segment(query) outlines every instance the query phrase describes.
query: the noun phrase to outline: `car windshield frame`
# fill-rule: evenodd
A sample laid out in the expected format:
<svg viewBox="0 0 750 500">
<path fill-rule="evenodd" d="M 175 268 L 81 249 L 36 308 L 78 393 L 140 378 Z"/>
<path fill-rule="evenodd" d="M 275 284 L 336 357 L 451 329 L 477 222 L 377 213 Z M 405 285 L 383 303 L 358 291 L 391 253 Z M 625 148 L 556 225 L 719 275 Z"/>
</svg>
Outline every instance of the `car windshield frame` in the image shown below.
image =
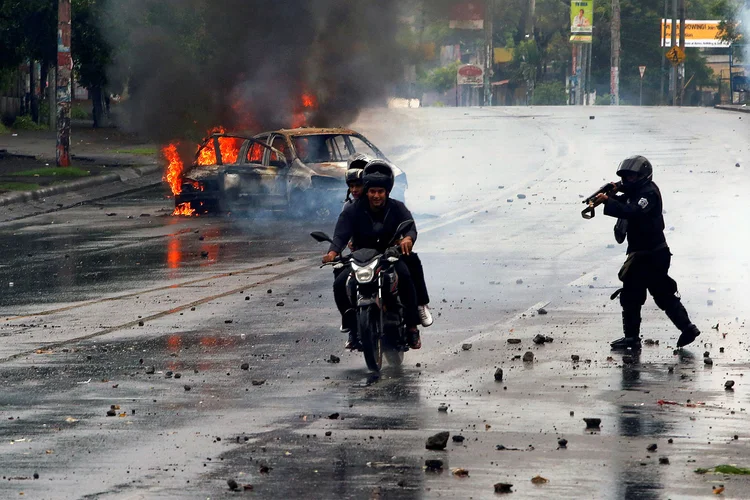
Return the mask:
<svg viewBox="0 0 750 500">
<path fill-rule="evenodd" d="M 294 156 L 304 163 L 335 163 L 346 162 L 351 155 L 356 153 L 353 149 L 353 144 L 350 138 L 357 138 L 370 148 L 379 158 L 385 158 L 381 151 L 359 133 L 350 133 L 332 132 L 330 133 L 321 133 L 305 135 L 294 135 L 290 137 L 291 144 L 294 149 Z M 326 156 L 320 155 L 316 157 L 311 154 L 313 153 L 301 154 L 304 149 L 300 147 L 300 141 L 309 140 L 312 138 L 322 138 L 319 145 L 326 145 Z M 339 159 L 333 159 L 328 144 L 329 140 L 342 137 L 346 151 L 336 151 L 339 155 Z"/>
</svg>

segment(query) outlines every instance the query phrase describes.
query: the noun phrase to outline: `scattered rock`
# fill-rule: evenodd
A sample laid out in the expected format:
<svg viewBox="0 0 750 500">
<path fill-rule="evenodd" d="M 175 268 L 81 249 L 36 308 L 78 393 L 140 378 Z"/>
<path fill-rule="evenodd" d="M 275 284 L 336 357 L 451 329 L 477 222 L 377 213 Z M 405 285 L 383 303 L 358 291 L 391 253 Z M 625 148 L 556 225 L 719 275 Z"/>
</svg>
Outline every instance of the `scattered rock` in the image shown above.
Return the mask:
<svg viewBox="0 0 750 500">
<path fill-rule="evenodd" d="M 446 448 L 450 433 L 446 431 L 444 431 L 429 437 L 426 442 L 425 449 L 432 450 L 443 450 Z"/>
<path fill-rule="evenodd" d="M 534 356 L 533 352 L 529 351 L 527 351 L 523 356 L 522 360 L 524 361 L 522 362 L 527 362 L 529 363 L 534 361 Z"/>
<path fill-rule="evenodd" d="M 146 370 L 145 374 L 154 374 L 155 372 L 155 367 L 153 366 L 149 366 Z"/>
<path fill-rule="evenodd" d="M 524 194 L 518 194 L 517 197 L 519 199 L 525 199 L 528 197 Z"/>
<path fill-rule="evenodd" d="M 341 361 L 339 357 L 332 354 L 331 354 L 327 362 L 333 364 L 337 364 Z"/>
<path fill-rule="evenodd" d="M 140 327 L 144 326 L 144 321 L 139 321 L 138 324 L 138 326 L 142 326 Z"/>
<path fill-rule="evenodd" d="M 202 251 L 201 253 L 201 257 L 204 258 L 208 258 L 209 254 L 209 252 L 207 251 Z"/>
<path fill-rule="evenodd" d="M 650 346 L 658 346 L 660 342 L 659 340 L 650 339 L 646 339 L 644 342 L 645 345 Z"/>
<path fill-rule="evenodd" d="M 709 366 L 713 366 L 713 361 L 709 356 L 708 358 L 704 358 L 704 365 Z"/>
<path fill-rule="evenodd" d="M 39 475 L 36 471 L 33 475 L 33 477 L 35 480 L 39 479 L 40 476 Z"/>
<path fill-rule="evenodd" d="M 733 380 L 727 380 L 724 385 L 726 391 L 727 390 L 733 390 L 735 383 Z"/>
<path fill-rule="evenodd" d="M 585 421 L 587 428 L 592 429 L 596 429 L 600 427 L 601 423 L 601 419 L 599 418 L 584 418 L 583 420 Z"/>
<path fill-rule="evenodd" d="M 259 472 L 262 474 L 268 474 L 273 469 L 267 465 L 261 465 L 259 469 Z"/>
<path fill-rule="evenodd" d="M 223 321 L 226 323 L 224 324 L 232 324 L 233 322 L 234 321 L 230 319 L 228 320 Z"/>
<path fill-rule="evenodd" d="M 542 334 L 538 334 L 533 338 L 533 342 L 538 345 L 543 345 L 545 342 L 545 336 L 541 335 Z"/>
<path fill-rule="evenodd" d="M 453 442 L 457 443 L 461 443 L 465 441 L 465 437 L 461 435 L 453 435 L 452 438 Z"/>
<path fill-rule="evenodd" d="M 531 479 L 531 482 L 534 484 L 545 484 L 549 482 L 549 480 L 539 475 L 537 475 Z"/>
<path fill-rule="evenodd" d="M 116 416 L 117 413 L 116 412 L 114 409 L 111 409 L 106 412 L 107 417 L 112 417 Z"/>
<path fill-rule="evenodd" d="M 510 344 L 521 344 L 522 340 L 521 339 L 511 338 L 506 341 Z"/>
<path fill-rule="evenodd" d="M 233 479 L 229 479 L 228 481 L 227 479 L 227 484 L 230 490 L 233 491 L 237 491 L 239 490 L 239 486 L 237 482 Z"/>
<path fill-rule="evenodd" d="M 656 451 L 657 449 L 657 445 L 658 444 L 654 443 L 652 444 L 651 444 L 647 447 L 647 451 L 652 452 Z"/>
<path fill-rule="evenodd" d="M 494 486 L 494 492 L 497 493 L 501 494 L 508 493 L 512 493 L 512 486 L 514 485 L 507 483 L 496 483 Z"/>
<path fill-rule="evenodd" d="M 276 304 L 277 307 L 284 307 L 285 305 L 286 304 L 282 301 L 281 301 Z"/>
<path fill-rule="evenodd" d="M 471 349 L 473 345 L 470 343 L 465 343 L 462 345 L 462 349 L 463 351 L 467 351 L 471 350 Z"/>
<path fill-rule="evenodd" d="M 337 411 L 336 413 L 334 413 L 330 414 L 327 418 L 331 420 L 335 420 L 339 419 L 340 415 Z"/>
<path fill-rule="evenodd" d="M 579 362 L 580 360 L 580 356 L 578 355 L 571 355 L 571 360 L 574 362 Z"/>
<path fill-rule="evenodd" d="M 242 363 L 240 368 L 242 369 L 240 370 L 245 370 L 245 371 L 249 370 L 249 363 Z"/>
<path fill-rule="evenodd" d="M 179 373 L 175 373 L 174 376 L 175 379 L 180 379 L 182 375 L 178 372 Z"/>
<path fill-rule="evenodd" d="M 434 459 L 429 459 L 425 461 L 425 467 L 427 471 L 431 471 L 433 472 L 442 470 L 444 465 L 442 460 Z"/>
<path fill-rule="evenodd" d="M 709 351 L 705 351 L 703 355 L 704 358 L 708 358 L 710 357 L 710 353 Z"/>
<path fill-rule="evenodd" d="M 708 306 L 712 306 L 713 304 L 713 300 L 707 300 L 707 304 Z"/>
<path fill-rule="evenodd" d="M 559 448 L 566 448 L 568 443 L 567 439 L 562 438 L 558 440 L 558 444 Z"/>
<path fill-rule="evenodd" d="M 332 431 L 326 431 L 325 434 L 326 437 L 328 437 L 332 436 Z"/>
<path fill-rule="evenodd" d="M 406 487 L 407 483 L 406 480 L 402 479 L 397 482 L 397 485 L 402 488 Z"/>
<path fill-rule="evenodd" d="M 448 409 L 448 406 L 444 405 L 446 404 L 442 404 L 438 407 L 438 411 L 442 413 L 447 413 Z"/>
<path fill-rule="evenodd" d="M 469 473 L 468 469 L 460 468 L 455 468 L 451 471 L 453 475 L 459 477 L 469 477 Z"/>
<path fill-rule="evenodd" d="M 720 347 L 719 351 L 720 353 L 724 353 L 725 352 L 725 348 L 724 347 Z"/>
<path fill-rule="evenodd" d="M 251 384 L 254 386 L 260 386 L 264 384 L 265 384 L 266 380 L 264 379 L 255 379 L 251 381 Z"/>
<path fill-rule="evenodd" d="M 519 284 L 523 284 L 523 280 L 521 279 L 517 279 L 516 282 L 516 284 L 521 285 Z"/>
<path fill-rule="evenodd" d="M 668 440 L 668 444 L 673 444 L 674 441 L 673 438 L 669 438 Z"/>
<path fill-rule="evenodd" d="M 670 462 L 668 457 L 660 457 L 659 460 L 659 464 L 665 465 L 669 465 Z"/>
<path fill-rule="evenodd" d="M 593 115 L 589 116 L 590 121 L 591 120 L 593 120 L 596 118 L 594 117 L 596 116 Z"/>
<path fill-rule="evenodd" d="M 172 378 L 173 374 L 173 372 L 171 371 L 167 371 L 165 374 L 165 378 Z"/>
<path fill-rule="evenodd" d="M 191 390 L 191 386 L 189 385 L 184 385 L 184 389 L 185 391 L 189 391 Z"/>
<path fill-rule="evenodd" d="M 494 374 L 494 379 L 499 382 L 503 380 L 503 369 L 501 368 L 497 368 Z"/>
</svg>

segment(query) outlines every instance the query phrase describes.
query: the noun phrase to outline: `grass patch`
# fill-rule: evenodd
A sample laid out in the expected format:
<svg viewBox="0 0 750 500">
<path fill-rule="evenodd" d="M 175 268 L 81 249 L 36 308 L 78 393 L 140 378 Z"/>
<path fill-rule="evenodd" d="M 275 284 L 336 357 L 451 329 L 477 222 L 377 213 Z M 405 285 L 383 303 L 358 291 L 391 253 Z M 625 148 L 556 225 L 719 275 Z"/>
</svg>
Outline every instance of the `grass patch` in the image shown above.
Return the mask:
<svg viewBox="0 0 750 500">
<path fill-rule="evenodd" d="M 33 177 L 31 176 L 48 177 L 64 177 L 73 178 L 86 177 L 90 175 L 90 171 L 75 167 L 46 167 L 37 169 L 22 171 L 11 174 L 12 176 Z"/>
<path fill-rule="evenodd" d="M 16 182 L 0 182 L 0 191 L 30 191 L 35 190 L 39 188 L 39 184 Z"/>
<path fill-rule="evenodd" d="M 0 123 L 0 135 L 9 134 L 10 132 L 10 131 L 1 121 Z"/>
<path fill-rule="evenodd" d="M 706 469 L 700 468 L 695 470 L 695 472 L 700 474 L 713 473 L 720 474 L 743 475 L 750 475 L 750 468 L 746 468 L 738 467 L 730 465 L 719 465 L 710 469 Z"/>
<path fill-rule="evenodd" d="M 157 148 L 153 147 L 141 147 L 139 148 L 133 148 L 116 150 L 115 153 L 120 154 L 127 154 L 145 156 L 153 156 L 158 154 Z"/>
</svg>

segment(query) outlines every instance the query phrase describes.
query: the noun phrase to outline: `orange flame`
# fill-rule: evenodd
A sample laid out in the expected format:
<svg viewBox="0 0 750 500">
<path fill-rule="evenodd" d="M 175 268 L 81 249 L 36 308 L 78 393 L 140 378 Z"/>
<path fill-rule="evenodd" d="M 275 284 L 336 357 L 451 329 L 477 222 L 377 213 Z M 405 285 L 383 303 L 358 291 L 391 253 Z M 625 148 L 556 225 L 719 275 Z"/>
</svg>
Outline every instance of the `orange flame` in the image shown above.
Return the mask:
<svg viewBox="0 0 750 500">
<path fill-rule="evenodd" d="M 216 127 L 208 132 L 209 138 L 204 145 L 199 151 L 197 157 L 197 164 L 203 166 L 216 165 L 216 155 L 215 144 L 213 140 L 210 136 L 214 134 L 222 134 L 226 133 L 225 127 Z M 223 164 L 229 164 L 236 163 L 239 156 L 239 152 L 243 142 L 243 139 L 224 137 L 219 137 L 219 144 Z"/>
<path fill-rule="evenodd" d="M 298 110 L 294 115 L 292 119 L 292 128 L 299 128 L 307 125 L 307 117 L 305 112 L 309 110 L 316 110 L 318 106 L 317 100 L 314 95 L 304 92 L 301 97 L 301 110 Z"/>
<path fill-rule="evenodd" d="M 191 216 L 195 215 L 196 210 L 191 207 L 190 203 L 182 203 L 176 207 L 172 214 L 174 216 Z"/>
<path fill-rule="evenodd" d="M 168 163 L 167 170 L 164 179 L 170 186 L 171 190 L 174 195 L 180 194 L 182 190 L 181 183 L 181 175 L 184 169 L 184 165 L 180 157 L 177 149 L 178 143 L 172 143 L 162 149 L 162 154 Z"/>
</svg>

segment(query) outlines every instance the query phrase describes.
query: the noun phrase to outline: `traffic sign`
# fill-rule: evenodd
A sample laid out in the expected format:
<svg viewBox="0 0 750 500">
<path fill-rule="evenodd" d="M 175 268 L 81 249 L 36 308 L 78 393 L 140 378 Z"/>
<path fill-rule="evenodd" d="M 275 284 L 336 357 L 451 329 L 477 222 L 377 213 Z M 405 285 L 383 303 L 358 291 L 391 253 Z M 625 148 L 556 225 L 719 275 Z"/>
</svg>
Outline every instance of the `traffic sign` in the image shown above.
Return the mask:
<svg viewBox="0 0 750 500">
<path fill-rule="evenodd" d="M 647 66 L 639 66 L 640 77 L 643 78 L 645 73 L 646 67 Z"/>
<path fill-rule="evenodd" d="M 666 57 L 675 65 L 679 64 L 683 62 L 685 58 L 685 53 L 683 49 L 677 46 L 673 47 L 667 52 Z"/>
</svg>

